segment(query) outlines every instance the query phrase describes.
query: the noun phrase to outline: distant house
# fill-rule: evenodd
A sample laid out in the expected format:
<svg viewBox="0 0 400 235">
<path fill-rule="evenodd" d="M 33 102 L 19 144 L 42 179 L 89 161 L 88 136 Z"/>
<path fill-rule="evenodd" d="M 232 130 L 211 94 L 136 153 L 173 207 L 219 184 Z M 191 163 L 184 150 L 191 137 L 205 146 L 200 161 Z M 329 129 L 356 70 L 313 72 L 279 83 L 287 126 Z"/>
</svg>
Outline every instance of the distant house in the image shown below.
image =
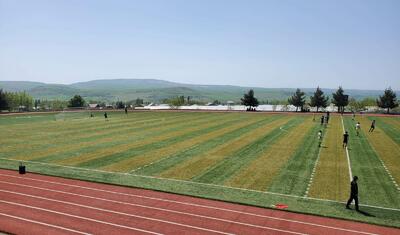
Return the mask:
<svg viewBox="0 0 400 235">
<path fill-rule="evenodd" d="M 97 109 L 101 106 L 99 104 L 89 104 L 89 109 Z"/>
<path fill-rule="evenodd" d="M 228 106 L 234 105 L 236 103 L 233 101 L 228 101 L 226 102 Z"/>
<path fill-rule="evenodd" d="M 105 107 L 107 109 L 113 109 L 114 108 L 113 105 L 109 104 L 106 104 Z"/>
</svg>

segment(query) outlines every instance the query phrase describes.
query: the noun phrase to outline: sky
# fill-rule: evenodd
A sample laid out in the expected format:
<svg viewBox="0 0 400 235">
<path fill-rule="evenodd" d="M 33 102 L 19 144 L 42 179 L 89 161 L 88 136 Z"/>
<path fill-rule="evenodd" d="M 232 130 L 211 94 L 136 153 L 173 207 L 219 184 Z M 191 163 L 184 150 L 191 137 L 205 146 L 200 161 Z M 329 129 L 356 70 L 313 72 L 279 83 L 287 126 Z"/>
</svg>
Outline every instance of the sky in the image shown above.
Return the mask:
<svg viewBox="0 0 400 235">
<path fill-rule="evenodd" d="M 231 0 L 145 0 L 141 1 L 59 0 L 40 1 L 0 0 L 0 81 L 35 81 L 67 84 L 98 79 L 135 78 L 146 79 L 159 79 L 184 83 L 237 85 L 250 87 L 293 88 L 311 88 L 316 87 L 335 88 L 340 85 L 348 89 L 383 89 L 389 87 L 400 90 L 400 1 L 396 0 L 279 0 L 275 1 Z"/>
</svg>

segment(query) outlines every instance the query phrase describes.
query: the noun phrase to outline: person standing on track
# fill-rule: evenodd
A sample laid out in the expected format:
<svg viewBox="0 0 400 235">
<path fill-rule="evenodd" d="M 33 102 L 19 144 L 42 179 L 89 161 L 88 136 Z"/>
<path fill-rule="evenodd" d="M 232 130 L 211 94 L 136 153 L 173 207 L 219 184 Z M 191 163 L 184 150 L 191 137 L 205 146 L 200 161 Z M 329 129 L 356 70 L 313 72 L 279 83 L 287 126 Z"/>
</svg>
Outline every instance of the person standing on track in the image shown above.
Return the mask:
<svg viewBox="0 0 400 235">
<path fill-rule="evenodd" d="M 349 135 L 347 131 L 346 131 L 344 135 L 343 136 L 343 148 L 347 148 Z"/>
<path fill-rule="evenodd" d="M 355 176 L 353 177 L 353 181 L 351 181 L 351 190 L 350 197 L 346 205 L 346 209 L 350 209 L 350 205 L 353 200 L 355 201 L 355 205 L 356 211 L 359 211 L 358 198 L 358 187 L 357 182 L 358 178 L 359 177 Z"/>
<path fill-rule="evenodd" d="M 375 128 L 375 120 L 373 120 L 371 124 L 371 126 L 369 130 L 369 132 L 373 132 Z"/>
<path fill-rule="evenodd" d="M 359 136 L 360 126 L 360 122 L 357 122 L 356 127 L 356 135 Z"/>
</svg>

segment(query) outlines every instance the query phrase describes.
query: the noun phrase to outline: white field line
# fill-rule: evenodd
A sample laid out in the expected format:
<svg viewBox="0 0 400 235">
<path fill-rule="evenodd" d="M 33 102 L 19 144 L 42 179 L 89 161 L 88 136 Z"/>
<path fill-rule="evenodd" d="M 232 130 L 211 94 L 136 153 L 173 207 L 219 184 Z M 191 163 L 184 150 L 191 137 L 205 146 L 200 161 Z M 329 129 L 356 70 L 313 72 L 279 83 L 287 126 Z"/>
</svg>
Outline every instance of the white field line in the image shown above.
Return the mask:
<svg viewBox="0 0 400 235">
<path fill-rule="evenodd" d="M 346 151 L 347 160 L 348 164 L 349 172 L 350 181 L 352 181 L 353 178 L 352 173 L 351 167 L 349 154 L 347 145 L 345 149 Z M 343 120 L 343 116 L 341 116 L 342 127 L 343 129 L 343 133 L 345 133 L 344 123 Z"/>
<path fill-rule="evenodd" d="M 0 216 L 3 216 L 15 219 L 20 220 L 27 222 L 28 222 L 41 225 L 58 229 L 63 230 L 70 232 L 79 234 L 90 235 L 90 233 L 87 233 L 71 229 L 59 226 L 46 223 L 37 221 L 24 218 L 16 216 L 8 215 L 9 214 L 0 213 Z"/>
<path fill-rule="evenodd" d="M 28 162 L 54 166 L 60 167 L 64 167 L 73 169 L 78 170 L 91 171 L 110 174 L 117 175 L 128 175 L 136 177 L 144 178 L 155 179 L 162 181 L 170 181 L 189 184 L 206 186 L 218 188 L 223 188 L 243 191 L 250 192 L 260 193 L 270 195 L 274 195 L 286 197 L 297 198 L 309 200 L 338 203 L 342 204 L 346 204 L 346 202 L 342 202 L 333 200 L 308 197 L 286 194 L 265 191 L 261 191 L 249 189 L 233 187 L 221 185 L 211 184 L 191 181 L 181 180 L 175 179 L 141 175 L 125 173 L 107 171 L 92 169 L 76 167 L 66 166 L 55 164 L 49 163 L 45 163 L 30 161 L 23 161 L 15 159 L 0 158 L 0 160 L 6 160 L 20 162 Z M 383 207 L 365 204 L 358 204 L 367 207 L 380 209 L 396 211 L 400 211 L 398 208 L 393 208 Z M 54 182 L 28 178 L 13 176 L 6 174 L 0 174 L 1 175 L 19 178 L 39 181 L 57 184 L 64 185 L 62 183 L 58 183 Z M 64 184 L 70 186 L 75 187 L 75 185 Z M 98 189 L 89 188 L 89 189 L 98 190 Z M 129 187 L 135 187 L 134 185 Z M 128 184 L 124 186 L 129 186 Z"/>
<path fill-rule="evenodd" d="M 325 139 L 325 134 L 321 137 L 323 138 L 321 142 L 321 145 L 319 147 L 318 155 L 316 160 L 314 164 L 314 165 L 310 178 L 307 188 L 304 194 L 304 197 L 308 198 L 308 195 L 311 185 L 313 181 L 314 176 L 316 172 L 316 169 L 319 161 L 320 155 L 322 149 L 322 145 Z"/>
<path fill-rule="evenodd" d="M 43 211 L 57 214 L 84 220 L 88 220 L 89 221 L 108 225 L 112 226 L 131 230 L 136 231 L 153 234 L 161 234 L 159 233 L 153 232 L 136 228 L 126 226 L 107 222 L 89 218 L 70 214 L 65 213 L 52 210 L 50 210 L 38 207 L 13 202 L 2 200 L 0 200 L 1 204 L 2 203 L 29 208 Z M 0 191 L 7 192 L 20 195 L 24 195 L 19 193 L 4 190 L 0 190 Z M 63 201 L 59 201 L 57 202 L 61 202 Z M 33 197 L 35 196 L 30 196 Z"/>
<path fill-rule="evenodd" d="M 142 204 L 131 203 L 112 200 L 103 198 L 95 197 L 67 192 L 38 187 L 17 183 L 13 183 L 7 182 L 2 181 L 1 183 L 13 185 L 18 186 L 22 186 L 36 189 L 65 194 L 93 199 L 98 200 L 121 204 L 151 209 L 164 211 L 174 213 L 187 215 L 197 217 L 221 221 L 230 223 L 234 223 L 242 225 L 249 225 L 238 222 L 209 216 L 204 216 L 196 214 L 188 213 L 180 211 L 166 209 L 157 207 L 141 205 Z M 288 219 L 283 219 L 279 217 L 268 216 L 249 213 L 244 212 L 240 214 L 246 214 L 246 215 L 259 217 L 267 219 L 283 221 L 288 222 L 301 224 L 319 227 L 323 227 L 323 228 L 343 231 L 363 234 L 367 234 L 371 235 L 372 233 L 336 227 L 317 224 L 299 221 Z M 226 210 L 237 213 L 238 211 L 231 210 L 225 209 Z M 208 209 L 214 209 L 213 207 Z M 251 225 L 253 224 L 248 224 Z"/>
<path fill-rule="evenodd" d="M 35 198 L 60 203 L 91 209 L 121 215 L 138 218 L 150 220 L 165 223 L 171 224 L 194 229 L 221 234 L 231 235 L 231 233 L 226 233 L 226 232 L 209 229 L 185 224 L 177 223 L 175 222 L 158 219 L 142 216 L 125 213 L 116 211 L 99 208 L 80 204 L 57 200 L 44 197 L 36 196 L 27 194 L 4 190 L 0 190 L 0 192 L 4 192 L 12 194 L 22 195 L 23 196 Z M 234 222 L 234 223 L 251 227 L 263 229 L 288 233 L 295 234 L 299 234 L 303 235 L 304 233 L 295 232 L 293 231 L 285 230 L 269 227 L 262 226 L 243 223 L 238 222 Z M 231 223 L 234 221 L 230 221 L 228 220 L 224 222 L 228 222 Z M 1 203 L 4 200 L 0 200 Z M 9 203 L 13 204 L 13 202 Z"/>
<path fill-rule="evenodd" d="M 379 156 L 378 153 L 372 144 L 370 144 L 371 148 L 374 150 L 375 154 L 376 155 L 378 159 L 381 163 L 386 172 L 390 178 L 390 179 L 398 191 L 400 191 L 400 188 L 398 184 L 395 180 L 394 178 L 387 167 L 386 166 L 383 161 Z"/>
</svg>

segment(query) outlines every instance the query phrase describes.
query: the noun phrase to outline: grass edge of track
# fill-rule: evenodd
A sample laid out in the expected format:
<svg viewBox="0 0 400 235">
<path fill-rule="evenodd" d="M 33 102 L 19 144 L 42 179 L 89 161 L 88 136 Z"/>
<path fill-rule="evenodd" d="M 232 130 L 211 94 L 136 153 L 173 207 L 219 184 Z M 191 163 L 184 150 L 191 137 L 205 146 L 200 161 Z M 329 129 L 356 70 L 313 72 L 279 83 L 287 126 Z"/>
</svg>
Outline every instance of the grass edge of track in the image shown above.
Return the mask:
<svg viewBox="0 0 400 235">
<path fill-rule="evenodd" d="M 366 216 L 354 211 L 345 210 L 344 202 L 341 202 L 300 197 L 292 195 L 283 195 L 266 192 L 226 187 L 221 185 L 203 184 L 187 181 L 181 181 L 129 174 L 125 174 L 112 172 L 102 172 L 89 169 L 69 168 L 52 164 L 46 164 L 31 162 L 25 162 L 28 172 L 75 179 L 108 184 L 140 188 L 204 198 L 260 207 L 271 209 L 275 209 L 273 205 L 280 203 L 284 203 L 289 205 L 288 211 L 298 213 L 350 220 L 354 221 L 400 228 L 400 208 L 394 208 L 397 210 L 391 210 L 359 206 L 364 210 L 370 214 L 375 215 L 372 217 Z M 18 161 L 9 159 L 0 159 L 0 169 L 16 170 L 18 165 Z"/>
</svg>

